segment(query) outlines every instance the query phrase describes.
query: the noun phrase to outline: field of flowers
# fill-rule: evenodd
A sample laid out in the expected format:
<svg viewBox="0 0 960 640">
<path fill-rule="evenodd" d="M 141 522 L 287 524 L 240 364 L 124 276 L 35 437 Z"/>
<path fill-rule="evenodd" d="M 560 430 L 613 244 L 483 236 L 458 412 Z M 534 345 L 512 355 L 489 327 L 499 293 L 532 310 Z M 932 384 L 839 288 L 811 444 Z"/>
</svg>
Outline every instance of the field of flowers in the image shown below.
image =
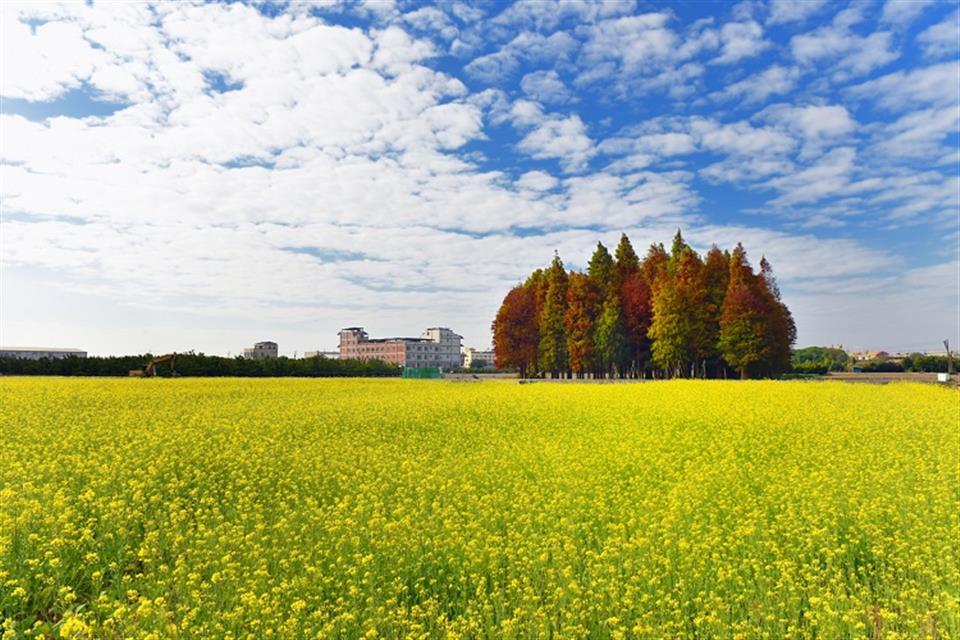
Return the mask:
<svg viewBox="0 0 960 640">
<path fill-rule="evenodd" d="M 0 380 L 0 613 L 3 637 L 125 638 L 481 638 L 960 638 L 960 551 L 958 539 L 960 435 L 958 391 L 919 385 L 690 381 L 616 385 L 465 383 L 405 380 L 75 379 L 4 378 Z"/>
</svg>

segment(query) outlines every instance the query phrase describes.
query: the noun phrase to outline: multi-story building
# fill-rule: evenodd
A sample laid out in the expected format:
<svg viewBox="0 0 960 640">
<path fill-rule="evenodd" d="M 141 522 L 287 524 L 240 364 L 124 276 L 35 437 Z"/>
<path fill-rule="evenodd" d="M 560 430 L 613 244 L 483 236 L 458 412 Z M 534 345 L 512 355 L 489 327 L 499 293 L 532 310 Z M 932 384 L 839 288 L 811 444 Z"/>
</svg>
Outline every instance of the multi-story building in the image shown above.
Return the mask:
<svg viewBox="0 0 960 640">
<path fill-rule="evenodd" d="M 495 367 L 495 351 L 491 350 L 483 351 L 470 347 L 464 349 L 463 356 L 463 367 L 469 368 L 476 363 L 480 363 L 475 366 L 491 367 Z"/>
<path fill-rule="evenodd" d="M 256 342 L 253 347 L 248 348 L 244 348 L 244 352 L 243 357 L 249 359 L 269 359 L 278 357 L 278 344 L 271 341 Z"/>
<path fill-rule="evenodd" d="M 438 327 L 427 329 L 420 338 L 402 337 L 371 339 L 362 327 L 351 327 L 340 330 L 339 357 L 343 359 L 378 360 L 404 367 L 437 367 L 447 369 L 460 366 L 462 337 L 448 328 Z"/>
<path fill-rule="evenodd" d="M 13 358 L 37 360 L 45 358 L 50 359 L 58 359 L 72 357 L 86 358 L 87 352 L 79 349 L 71 348 L 53 348 L 31 347 L 0 347 L 0 358 Z"/>
</svg>

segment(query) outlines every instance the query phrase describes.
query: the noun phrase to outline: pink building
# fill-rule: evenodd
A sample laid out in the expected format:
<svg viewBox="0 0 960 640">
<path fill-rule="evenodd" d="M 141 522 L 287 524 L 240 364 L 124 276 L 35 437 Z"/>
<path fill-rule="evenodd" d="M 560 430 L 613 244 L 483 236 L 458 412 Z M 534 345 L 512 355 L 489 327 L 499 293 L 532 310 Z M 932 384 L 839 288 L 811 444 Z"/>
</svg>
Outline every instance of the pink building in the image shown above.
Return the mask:
<svg viewBox="0 0 960 640">
<path fill-rule="evenodd" d="M 339 359 L 379 360 L 399 366 L 454 368 L 460 366 L 462 337 L 449 329 L 439 327 L 427 329 L 420 338 L 395 337 L 391 338 L 371 339 L 362 327 L 348 327 L 339 332 Z"/>
</svg>

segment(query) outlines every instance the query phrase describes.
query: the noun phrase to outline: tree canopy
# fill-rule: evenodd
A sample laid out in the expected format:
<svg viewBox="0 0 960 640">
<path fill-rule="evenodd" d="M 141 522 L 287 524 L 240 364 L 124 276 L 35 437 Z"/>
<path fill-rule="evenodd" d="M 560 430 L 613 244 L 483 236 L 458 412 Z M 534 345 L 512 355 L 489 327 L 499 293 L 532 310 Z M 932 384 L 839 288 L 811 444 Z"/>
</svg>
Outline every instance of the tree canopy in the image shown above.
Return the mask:
<svg viewBox="0 0 960 640">
<path fill-rule="evenodd" d="M 672 241 L 669 254 L 660 243 L 650 245 L 641 260 L 626 234 L 622 234 L 613 256 L 603 244 L 598 242 L 584 273 L 566 270 L 558 253 L 546 269 L 538 269 L 505 296 L 493 325 L 498 366 L 518 367 L 522 375 L 617 377 L 767 377 L 789 371 L 796 328 L 789 310 L 783 302 L 770 263 L 762 257 L 759 272 L 755 273 L 741 244 L 726 252 L 714 245 L 702 258 L 684 239 L 679 229 Z"/>
</svg>

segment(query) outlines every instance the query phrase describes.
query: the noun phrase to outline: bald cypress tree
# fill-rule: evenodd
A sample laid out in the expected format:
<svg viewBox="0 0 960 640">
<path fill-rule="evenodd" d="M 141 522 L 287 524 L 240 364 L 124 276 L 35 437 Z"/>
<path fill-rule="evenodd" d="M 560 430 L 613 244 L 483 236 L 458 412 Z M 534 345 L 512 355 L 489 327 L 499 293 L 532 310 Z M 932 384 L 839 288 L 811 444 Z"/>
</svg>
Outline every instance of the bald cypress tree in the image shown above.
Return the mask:
<svg viewBox="0 0 960 640">
<path fill-rule="evenodd" d="M 671 251 L 669 257 L 668 267 L 671 272 L 675 272 L 679 264 L 683 251 L 689 247 L 682 237 L 681 230 L 678 228 L 672 242 Z"/>
<path fill-rule="evenodd" d="M 567 309 L 564 317 L 570 368 L 578 377 L 582 377 L 587 373 L 594 371 L 596 357 L 595 336 L 601 301 L 599 293 L 589 277 L 581 273 L 571 273 L 568 278 L 567 297 Z"/>
<path fill-rule="evenodd" d="M 615 265 L 612 257 L 607 249 L 602 243 L 598 242 L 595 250 L 588 264 L 587 273 L 588 277 L 593 281 L 594 285 L 605 299 L 614 276 L 614 271 Z"/>
<path fill-rule="evenodd" d="M 540 322 L 539 364 L 542 371 L 551 373 L 555 378 L 568 371 L 569 363 L 564 319 L 566 312 L 566 298 L 568 277 L 559 255 L 555 253 L 554 259 L 546 273 L 546 292 Z"/>
<path fill-rule="evenodd" d="M 497 368 L 514 367 L 518 369 L 522 378 L 535 372 L 538 355 L 539 327 L 536 312 L 536 293 L 533 285 L 519 285 L 510 290 L 503 301 L 492 326 Z"/>
<path fill-rule="evenodd" d="M 604 301 L 596 332 L 596 347 L 602 373 L 622 377 L 626 374 L 626 344 L 619 292 L 612 288 Z"/>
<path fill-rule="evenodd" d="M 653 289 L 658 276 L 661 272 L 666 270 L 669 262 L 669 257 L 662 243 L 651 244 L 643 260 L 640 265 L 640 271 L 649 287 Z"/>
<path fill-rule="evenodd" d="M 756 278 L 753 273 L 742 245 L 738 243 L 730 258 L 728 287 L 724 300 L 720 321 L 719 350 L 726 362 L 740 373 L 741 379 L 747 379 L 750 374 L 750 369 L 763 360 L 764 340 L 764 323 L 763 302 L 757 289 Z"/>
<path fill-rule="evenodd" d="M 615 272 L 616 286 L 620 287 L 630 276 L 639 270 L 640 263 L 637 255 L 627 235 L 623 233 L 615 251 Z"/>
<path fill-rule="evenodd" d="M 725 374 L 725 365 L 717 347 L 720 331 L 720 318 L 729 278 L 729 256 L 725 254 L 714 244 L 705 257 L 703 271 L 703 282 L 711 307 L 709 311 L 709 319 L 705 329 L 708 334 L 705 339 L 710 345 L 705 361 L 706 370 L 709 377 L 719 377 Z"/>
<path fill-rule="evenodd" d="M 781 299 L 781 294 L 770 264 L 764 256 L 760 262 L 760 272 L 757 277 L 759 288 L 764 305 L 764 347 L 761 373 L 768 375 L 777 375 L 790 370 L 792 347 L 796 339 L 796 328 L 791 313 Z"/>
</svg>

